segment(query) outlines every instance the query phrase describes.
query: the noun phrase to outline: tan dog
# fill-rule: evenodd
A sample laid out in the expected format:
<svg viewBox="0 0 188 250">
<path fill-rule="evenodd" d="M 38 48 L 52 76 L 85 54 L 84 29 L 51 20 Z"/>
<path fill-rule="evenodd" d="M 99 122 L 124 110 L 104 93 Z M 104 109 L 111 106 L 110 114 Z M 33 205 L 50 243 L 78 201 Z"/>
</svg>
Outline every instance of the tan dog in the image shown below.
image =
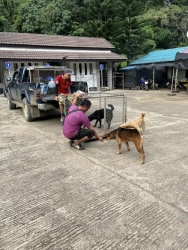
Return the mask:
<svg viewBox="0 0 188 250">
<path fill-rule="evenodd" d="M 132 128 L 136 129 L 139 133 L 141 135 L 145 134 L 144 133 L 145 127 L 145 123 L 144 119 L 145 113 L 143 113 L 140 115 L 142 116 L 134 120 L 126 122 L 126 123 L 120 125 L 121 128 Z"/>
<path fill-rule="evenodd" d="M 121 152 L 121 146 L 122 142 L 125 142 L 127 147 L 127 150 L 130 151 L 129 144 L 128 142 L 131 141 L 133 141 L 138 152 L 139 152 L 142 159 L 141 164 L 144 164 L 145 158 L 144 150 L 143 145 L 143 136 L 139 134 L 139 132 L 135 129 L 129 129 L 119 128 L 117 129 L 112 131 L 106 134 L 106 136 L 105 136 L 107 140 L 111 140 L 116 139 L 118 144 L 118 150 L 117 154 L 120 154 Z"/>
</svg>

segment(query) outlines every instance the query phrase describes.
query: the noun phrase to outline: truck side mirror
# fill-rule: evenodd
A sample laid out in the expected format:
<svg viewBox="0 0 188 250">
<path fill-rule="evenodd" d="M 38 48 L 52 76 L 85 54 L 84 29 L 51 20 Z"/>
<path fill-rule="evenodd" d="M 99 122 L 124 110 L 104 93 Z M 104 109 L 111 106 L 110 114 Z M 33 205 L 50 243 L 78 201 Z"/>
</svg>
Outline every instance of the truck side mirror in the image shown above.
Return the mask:
<svg viewBox="0 0 188 250">
<path fill-rule="evenodd" d="M 11 77 L 10 76 L 5 79 L 9 82 L 10 80 L 11 82 Z"/>
</svg>

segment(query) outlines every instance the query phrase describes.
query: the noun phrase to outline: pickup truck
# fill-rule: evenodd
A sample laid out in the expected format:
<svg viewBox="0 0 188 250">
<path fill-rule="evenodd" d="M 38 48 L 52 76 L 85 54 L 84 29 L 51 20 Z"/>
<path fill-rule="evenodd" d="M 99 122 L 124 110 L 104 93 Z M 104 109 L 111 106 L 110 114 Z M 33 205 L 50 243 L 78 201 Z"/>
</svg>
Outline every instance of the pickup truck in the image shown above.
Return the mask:
<svg viewBox="0 0 188 250">
<path fill-rule="evenodd" d="M 23 113 L 25 120 L 29 122 L 34 120 L 35 118 L 40 117 L 40 110 L 52 110 L 59 109 L 59 104 L 55 99 L 56 89 L 54 81 L 53 81 L 58 74 L 62 74 L 66 67 L 62 66 L 31 66 L 29 67 L 23 67 L 18 69 L 14 72 L 12 78 L 7 76 L 6 81 L 6 95 L 8 102 L 9 109 L 16 109 L 16 106 L 22 107 Z"/>
</svg>

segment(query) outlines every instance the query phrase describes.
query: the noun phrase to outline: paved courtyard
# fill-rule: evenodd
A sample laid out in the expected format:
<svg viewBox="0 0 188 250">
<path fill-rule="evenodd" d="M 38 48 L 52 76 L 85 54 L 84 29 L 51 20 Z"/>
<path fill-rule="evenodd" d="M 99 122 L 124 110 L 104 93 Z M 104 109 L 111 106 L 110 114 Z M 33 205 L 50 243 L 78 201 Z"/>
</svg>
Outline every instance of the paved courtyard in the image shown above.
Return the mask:
<svg viewBox="0 0 188 250">
<path fill-rule="evenodd" d="M 80 151 L 70 148 L 67 141 L 62 135 L 60 122 L 57 113 L 30 123 L 24 120 L 21 109 L 9 110 L 5 99 L 1 93 L 0 98 L 0 220 L 0 250 L 184 250 L 188 249 L 188 98 L 187 91 L 180 92 L 173 96 L 169 96 L 170 91 L 165 89 L 156 91 L 128 90 L 117 90 L 112 93 L 124 94 L 127 98 L 127 121 L 139 117 L 142 111 L 146 113 L 145 119 L 146 125 L 144 144 L 146 159 L 144 166 L 140 164 L 140 157 L 133 144 L 129 144 L 132 150 L 128 153 L 124 144 L 121 156 L 116 154 L 117 146 L 115 141 L 105 142 L 94 141 L 85 144 L 86 150 Z"/>
</svg>

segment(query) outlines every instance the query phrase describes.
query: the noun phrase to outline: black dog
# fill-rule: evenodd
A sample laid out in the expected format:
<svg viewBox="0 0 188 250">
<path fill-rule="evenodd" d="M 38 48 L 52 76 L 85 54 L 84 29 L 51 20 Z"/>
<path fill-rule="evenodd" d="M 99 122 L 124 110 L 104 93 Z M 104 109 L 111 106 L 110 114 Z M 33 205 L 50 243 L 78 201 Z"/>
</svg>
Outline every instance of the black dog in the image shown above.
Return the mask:
<svg viewBox="0 0 188 250">
<path fill-rule="evenodd" d="M 90 115 L 88 116 L 89 120 L 89 121 L 96 120 L 94 127 L 96 126 L 99 121 L 100 126 L 98 127 L 101 128 L 101 119 L 105 118 L 104 117 L 104 109 L 99 109 L 101 110 L 97 110 Z M 113 105 L 109 104 L 107 105 L 112 108 L 110 109 L 106 109 L 106 121 L 108 125 L 108 128 L 110 128 L 111 123 L 113 116 L 113 112 L 112 112 L 114 109 Z"/>
</svg>

